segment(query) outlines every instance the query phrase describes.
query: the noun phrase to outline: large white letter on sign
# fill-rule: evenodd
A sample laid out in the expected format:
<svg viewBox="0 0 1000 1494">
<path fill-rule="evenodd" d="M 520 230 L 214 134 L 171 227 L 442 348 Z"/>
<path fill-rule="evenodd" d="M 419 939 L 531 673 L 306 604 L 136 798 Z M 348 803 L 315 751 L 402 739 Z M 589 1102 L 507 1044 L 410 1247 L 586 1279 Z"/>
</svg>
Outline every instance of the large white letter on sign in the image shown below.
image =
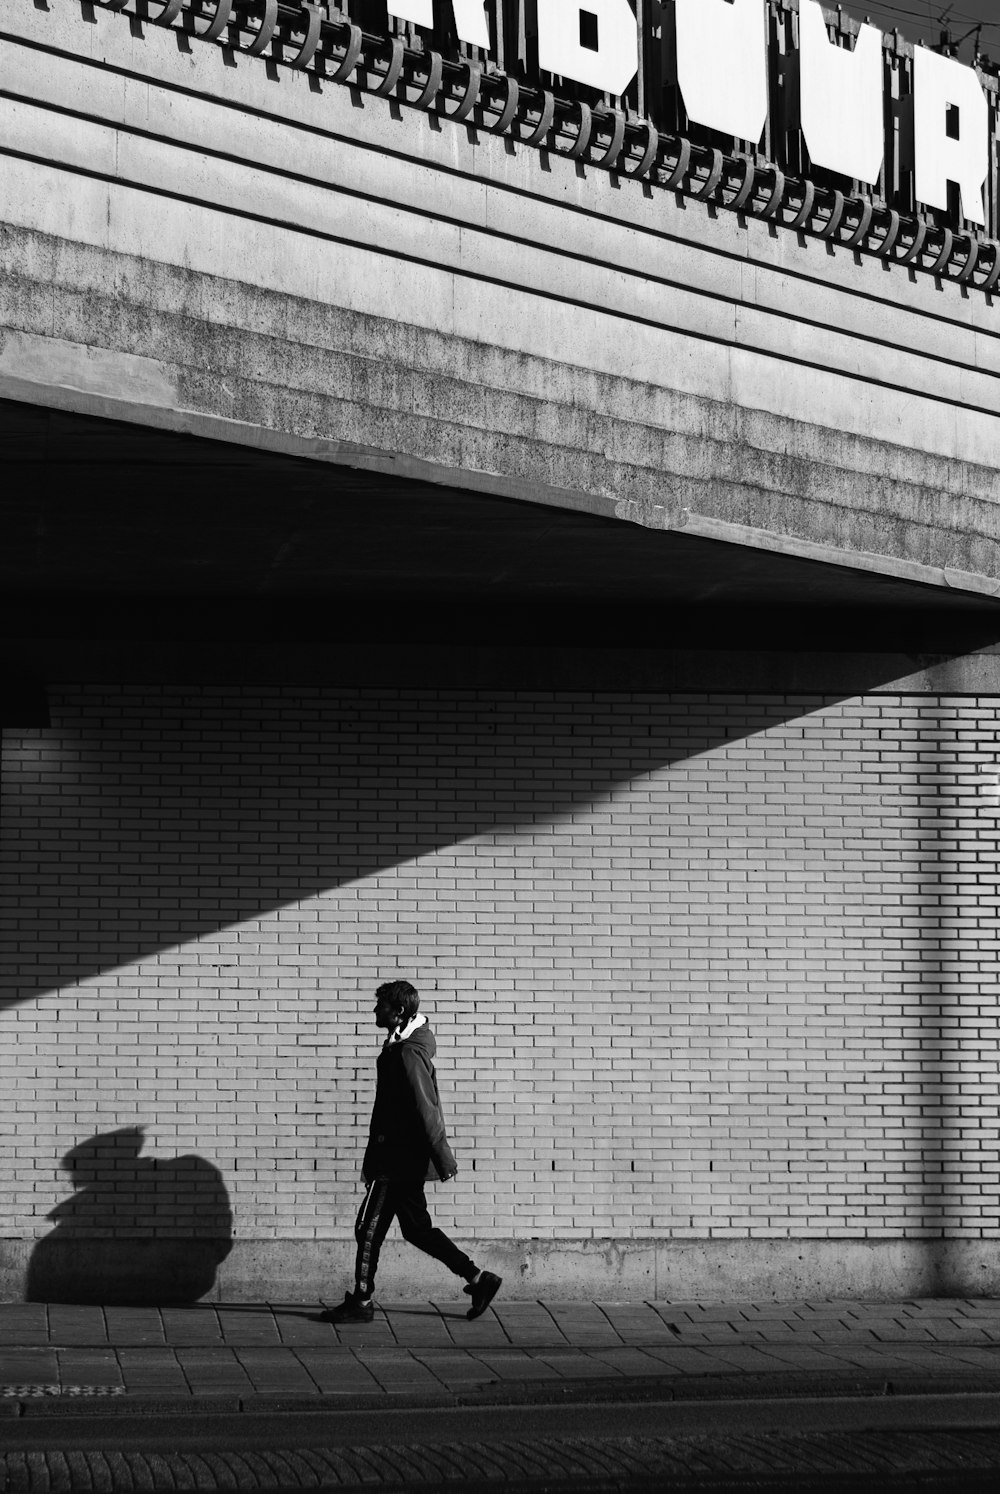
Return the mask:
<svg viewBox="0 0 1000 1494">
<path fill-rule="evenodd" d="M 490 46 L 490 35 L 483 0 L 451 0 L 458 38 L 465 43 L 489 50 Z M 387 8 L 390 15 L 430 29 L 434 24 L 434 0 L 389 0 Z"/>
<path fill-rule="evenodd" d="M 676 0 L 676 28 L 678 79 L 687 114 L 692 121 L 744 140 L 759 142 L 768 114 L 767 38 L 765 0 Z"/>
<path fill-rule="evenodd" d="M 636 18 L 627 0 L 537 0 L 538 60 L 542 69 L 616 95 L 623 94 L 636 74 L 638 66 L 638 44 Z M 581 13 L 596 20 L 596 49 L 582 44 Z"/>
<path fill-rule="evenodd" d="M 987 103 L 976 72 L 962 63 L 918 46 L 914 52 L 914 118 L 915 196 L 927 206 L 948 210 L 948 181 L 956 182 L 961 190 L 963 216 L 975 223 L 985 225 L 983 190 L 989 171 L 989 116 Z"/>
<path fill-rule="evenodd" d="M 800 76 L 801 124 L 812 163 L 873 185 L 878 183 L 884 157 L 883 72 L 881 31 L 872 25 L 862 25 L 853 53 L 830 42 L 821 5 L 810 0 L 802 0 L 800 11 Z"/>
</svg>

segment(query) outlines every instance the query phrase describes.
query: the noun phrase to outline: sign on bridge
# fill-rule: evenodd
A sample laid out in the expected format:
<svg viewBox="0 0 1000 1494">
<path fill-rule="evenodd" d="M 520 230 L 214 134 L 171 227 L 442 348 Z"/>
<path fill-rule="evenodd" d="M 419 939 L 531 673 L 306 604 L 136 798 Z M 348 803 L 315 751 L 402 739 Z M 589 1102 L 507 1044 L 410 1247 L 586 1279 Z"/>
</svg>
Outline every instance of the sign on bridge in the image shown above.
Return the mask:
<svg viewBox="0 0 1000 1494">
<path fill-rule="evenodd" d="M 629 0 L 346 0 L 338 7 L 301 0 L 138 0 L 157 24 L 182 26 L 194 35 L 452 117 L 454 121 L 505 132 L 525 143 L 692 196 L 992 292 L 1000 280 L 997 177 L 998 75 L 828 10 L 814 0 L 639 0 L 635 11 Z M 135 0 L 105 0 L 110 9 L 123 10 Z"/>
</svg>

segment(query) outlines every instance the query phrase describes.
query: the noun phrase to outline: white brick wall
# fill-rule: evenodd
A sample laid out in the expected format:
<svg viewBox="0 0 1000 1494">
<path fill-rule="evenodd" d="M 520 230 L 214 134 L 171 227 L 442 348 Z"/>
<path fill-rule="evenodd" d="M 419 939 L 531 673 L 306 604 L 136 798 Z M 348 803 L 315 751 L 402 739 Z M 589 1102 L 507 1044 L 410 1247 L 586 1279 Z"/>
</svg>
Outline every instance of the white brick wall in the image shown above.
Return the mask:
<svg viewBox="0 0 1000 1494">
<path fill-rule="evenodd" d="M 462 1172 L 434 1195 L 437 1222 L 460 1235 L 487 1238 L 1000 1237 L 998 1142 L 998 699 L 755 697 L 76 687 L 54 692 L 52 730 L 5 734 L 3 763 L 4 1001 L 0 1039 L 0 1197 L 5 1235 L 46 1234 L 49 1211 L 73 1192 L 58 1159 L 88 1137 L 141 1124 L 149 1157 L 201 1156 L 222 1172 L 239 1238 L 350 1236 L 379 1035 L 370 1020 L 377 982 L 402 975 L 418 984 L 440 1044 L 439 1071 Z M 111 1169 L 111 1207 L 72 1226 L 124 1232 L 153 1227 L 147 1204 Z M 184 1233 L 205 1222 L 198 1191 L 181 1187 L 155 1224 Z"/>
</svg>

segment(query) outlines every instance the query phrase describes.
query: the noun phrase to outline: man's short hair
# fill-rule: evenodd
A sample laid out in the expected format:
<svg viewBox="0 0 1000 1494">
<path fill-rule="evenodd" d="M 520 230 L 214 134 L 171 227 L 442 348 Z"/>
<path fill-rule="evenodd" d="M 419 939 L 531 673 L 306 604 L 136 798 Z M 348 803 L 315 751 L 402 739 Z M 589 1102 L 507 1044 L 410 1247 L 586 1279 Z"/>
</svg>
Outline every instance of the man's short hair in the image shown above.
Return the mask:
<svg viewBox="0 0 1000 1494">
<path fill-rule="evenodd" d="M 382 984 L 376 991 L 376 999 L 383 998 L 392 1004 L 400 1020 L 410 1021 L 416 1014 L 419 1008 L 419 996 L 413 985 L 403 979 Z"/>
</svg>

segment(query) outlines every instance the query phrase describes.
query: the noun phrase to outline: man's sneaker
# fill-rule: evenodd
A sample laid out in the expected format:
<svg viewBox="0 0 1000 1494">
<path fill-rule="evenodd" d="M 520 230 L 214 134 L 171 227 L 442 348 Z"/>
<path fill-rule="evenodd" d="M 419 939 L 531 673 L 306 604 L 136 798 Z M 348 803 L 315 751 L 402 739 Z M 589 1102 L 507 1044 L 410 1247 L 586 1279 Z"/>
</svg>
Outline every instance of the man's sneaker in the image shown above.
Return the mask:
<svg viewBox="0 0 1000 1494">
<path fill-rule="evenodd" d="M 469 1320 L 477 1318 L 484 1312 L 497 1293 L 502 1283 L 502 1278 L 494 1274 L 484 1270 L 475 1282 L 467 1284 L 463 1289 L 465 1293 L 471 1296 L 472 1304 L 466 1315 Z"/>
<path fill-rule="evenodd" d="M 346 1292 L 344 1302 L 333 1308 L 325 1311 L 319 1315 L 321 1321 L 337 1324 L 356 1323 L 370 1323 L 374 1320 L 375 1310 L 374 1301 L 360 1302 L 354 1293 Z"/>
</svg>

